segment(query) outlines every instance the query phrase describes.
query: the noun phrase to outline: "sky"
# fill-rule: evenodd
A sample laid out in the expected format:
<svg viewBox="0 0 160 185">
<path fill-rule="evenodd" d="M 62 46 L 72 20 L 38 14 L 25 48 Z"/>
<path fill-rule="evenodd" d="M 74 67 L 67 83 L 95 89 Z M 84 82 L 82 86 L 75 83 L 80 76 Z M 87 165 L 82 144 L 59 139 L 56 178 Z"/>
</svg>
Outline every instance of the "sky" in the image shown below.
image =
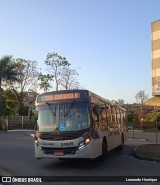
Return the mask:
<svg viewBox="0 0 160 185">
<path fill-rule="evenodd" d="M 107 99 L 112 100 L 124 99 L 124 103 L 132 103 L 136 102 L 135 96 L 139 90 L 144 90 L 148 97 L 152 97 L 151 64 L 151 22 L 160 19 L 160 13 L 159 9 L 160 5 L 160 0 L 0 0 L 0 57 L 7 55 L 11 55 L 15 58 L 22 58 L 28 60 L 36 60 L 40 69 L 45 69 L 44 62 L 48 53 L 55 52 L 64 57 L 71 63 L 71 68 L 76 69 L 79 74 L 78 80 L 83 88 L 91 91 Z"/>
</svg>

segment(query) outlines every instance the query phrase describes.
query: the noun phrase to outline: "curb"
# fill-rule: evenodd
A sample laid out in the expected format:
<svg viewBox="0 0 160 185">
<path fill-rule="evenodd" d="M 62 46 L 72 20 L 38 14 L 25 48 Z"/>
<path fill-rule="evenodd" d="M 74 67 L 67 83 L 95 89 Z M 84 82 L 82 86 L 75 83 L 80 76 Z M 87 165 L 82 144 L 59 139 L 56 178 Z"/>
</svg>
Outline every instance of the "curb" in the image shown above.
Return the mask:
<svg viewBox="0 0 160 185">
<path fill-rule="evenodd" d="M 36 130 L 23 129 L 19 129 L 17 130 L 7 130 L 7 132 L 26 132 L 31 131 L 32 132 Z"/>
<path fill-rule="evenodd" d="M 153 161 L 160 162 L 160 158 L 156 158 L 148 157 L 144 155 L 140 154 L 138 154 L 136 148 L 134 150 L 134 156 L 139 159 L 144 160 Z"/>
<path fill-rule="evenodd" d="M 128 137 L 128 140 L 133 140 L 146 141 L 151 141 L 147 138 L 139 138 L 133 137 L 135 138 L 131 137 Z"/>
<path fill-rule="evenodd" d="M 0 130 L 0 133 L 7 132 L 34 132 L 35 130 L 21 129 L 17 129 L 19 130 L 5 130 L 7 131 Z"/>
</svg>

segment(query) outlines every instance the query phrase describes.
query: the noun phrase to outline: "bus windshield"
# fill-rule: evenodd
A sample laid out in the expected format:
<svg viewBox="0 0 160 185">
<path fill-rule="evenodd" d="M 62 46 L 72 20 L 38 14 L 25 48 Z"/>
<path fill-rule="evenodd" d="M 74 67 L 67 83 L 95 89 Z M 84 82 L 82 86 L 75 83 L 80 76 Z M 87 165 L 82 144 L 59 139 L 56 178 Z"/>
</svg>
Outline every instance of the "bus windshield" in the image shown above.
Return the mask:
<svg viewBox="0 0 160 185">
<path fill-rule="evenodd" d="M 52 132 L 59 131 L 57 132 L 72 131 L 76 131 L 86 129 L 90 127 L 90 122 L 88 108 L 88 104 L 89 103 L 85 102 L 82 103 L 73 101 L 69 103 L 61 103 L 57 104 L 47 103 L 46 104 L 42 106 L 38 106 L 37 109 L 38 116 L 37 123 L 37 128 L 39 132 Z"/>
</svg>

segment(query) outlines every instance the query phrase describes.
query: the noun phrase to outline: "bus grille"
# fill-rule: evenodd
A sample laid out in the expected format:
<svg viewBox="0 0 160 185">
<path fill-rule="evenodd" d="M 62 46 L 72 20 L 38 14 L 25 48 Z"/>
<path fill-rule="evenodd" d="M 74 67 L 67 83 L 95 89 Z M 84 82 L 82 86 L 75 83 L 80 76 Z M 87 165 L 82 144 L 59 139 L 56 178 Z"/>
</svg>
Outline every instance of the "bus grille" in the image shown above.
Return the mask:
<svg viewBox="0 0 160 185">
<path fill-rule="evenodd" d="M 71 154 L 74 155 L 78 149 L 78 147 L 74 147 L 64 148 L 52 148 L 42 147 L 42 151 L 43 150 L 45 154 L 54 154 L 54 152 L 59 151 L 63 151 L 64 152 L 64 156 L 65 155 Z"/>
</svg>

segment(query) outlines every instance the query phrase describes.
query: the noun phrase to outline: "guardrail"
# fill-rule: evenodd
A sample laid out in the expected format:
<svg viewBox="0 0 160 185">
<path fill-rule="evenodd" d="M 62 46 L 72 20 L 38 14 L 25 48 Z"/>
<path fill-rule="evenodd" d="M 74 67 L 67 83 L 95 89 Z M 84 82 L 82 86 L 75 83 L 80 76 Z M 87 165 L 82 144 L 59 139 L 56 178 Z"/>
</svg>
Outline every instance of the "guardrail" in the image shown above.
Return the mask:
<svg viewBox="0 0 160 185">
<path fill-rule="evenodd" d="M 34 129 L 35 125 L 35 119 L 34 115 L 30 120 L 28 116 L 19 116 L 13 117 L 5 116 L 1 116 L 0 119 L 1 130 L 7 130 L 22 129 Z"/>
</svg>

